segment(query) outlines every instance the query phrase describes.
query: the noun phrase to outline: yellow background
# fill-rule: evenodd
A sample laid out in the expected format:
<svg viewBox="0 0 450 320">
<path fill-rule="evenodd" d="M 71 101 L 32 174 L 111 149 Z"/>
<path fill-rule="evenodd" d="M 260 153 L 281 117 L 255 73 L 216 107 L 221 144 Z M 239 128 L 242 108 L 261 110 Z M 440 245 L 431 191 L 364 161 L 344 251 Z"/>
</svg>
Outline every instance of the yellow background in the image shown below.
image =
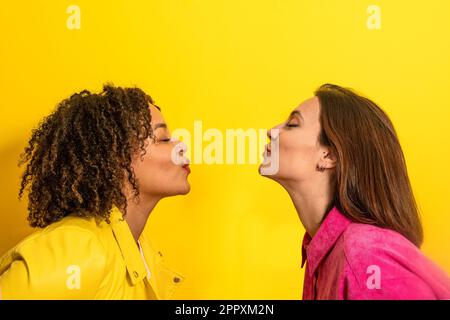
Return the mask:
<svg viewBox="0 0 450 320">
<path fill-rule="evenodd" d="M 117 85 L 137 85 L 149 93 L 161 107 L 170 127 L 192 129 L 195 120 L 202 120 L 204 130 L 211 128 L 268 128 L 281 121 L 320 84 L 327 82 L 353 87 L 372 98 L 387 111 L 396 126 L 405 154 L 411 180 L 422 213 L 425 232 L 424 252 L 448 272 L 450 268 L 450 197 L 448 161 L 450 157 L 448 122 L 450 118 L 450 0 L 415 1 L 295 0 L 242 1 L 236 0 L 197 1 L 166 0 L 162 1 L 2 1 L 0 5 L 0 159 L 1 163 L 0 204 L 0 255 L 31 231 L 26 222 L 26 200 L 19 202 L 17 196 L 20 170 L 15 163 L 33 128 L 42 117 L 50 113 L 58 101 L 72 93 L 85 88 L 98 92 L 104 82 L 111 81 Z M 193 165 L 190 180 L 193 189 L 188 196 L 164 199 L 150 216 L 149 227 L 153 239 L 164 251 L 169 264 L 189 276 L 174 298 L 211 299 L 246 298 L 297 299 L 301 297 L 303 271 L 300 267 L 301 240 L 304 231 L 285 191 L 275 183 L 258 175 L 256 165 Z M 366 27 L 367 7 L 376 3 L 381 9 L 381 30 L 370 30 Z M 81 30 L 68 30 L 66 8 L 74 3 L 81 8 Z"/>
</svg>

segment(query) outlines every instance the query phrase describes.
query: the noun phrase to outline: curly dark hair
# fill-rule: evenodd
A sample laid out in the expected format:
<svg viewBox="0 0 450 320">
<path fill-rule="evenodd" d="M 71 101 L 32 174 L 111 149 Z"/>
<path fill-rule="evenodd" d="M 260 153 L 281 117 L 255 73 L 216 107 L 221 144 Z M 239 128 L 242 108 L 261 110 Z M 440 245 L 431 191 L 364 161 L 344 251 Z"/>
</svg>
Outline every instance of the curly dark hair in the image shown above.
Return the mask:
<svg viewBox="0 0 450 320">
<path fill-rule="evenodd" d="M 110 211 L 114 205 L 126 212 L 127 200 L 123 192 L 125 184 L 130 183 L 135 199 L 139 196 L 138 181 L 131 167 L 132 159 L 136 152 L 142 150 L 141 157 L 145 154 L 145 145 L 148 137 L 154 139 L 151 123 L 150 103 L 154 104 L 151 97 L 138 88 L 124 88 L 106 84 L 100 94 L 92 93 L 86 90 L 76 93 L 60 102 L 53 113 L 43 119 L 33 132 L 27 146 L 20 157 L 19 166 L 27 164 L 21 180 L 19 199 L 23 196 L 24 191 L 28 190 L 28 221 L 32 227 L 45 227 L 71 214 L 83 217 L 92 217 L 109 222 Z"/>
</svg>

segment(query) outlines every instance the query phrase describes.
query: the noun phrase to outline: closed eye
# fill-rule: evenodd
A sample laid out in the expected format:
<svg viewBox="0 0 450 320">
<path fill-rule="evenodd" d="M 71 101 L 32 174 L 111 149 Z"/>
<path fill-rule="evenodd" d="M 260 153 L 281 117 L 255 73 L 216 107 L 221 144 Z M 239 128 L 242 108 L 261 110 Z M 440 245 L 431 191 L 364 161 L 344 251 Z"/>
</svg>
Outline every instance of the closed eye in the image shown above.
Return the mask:
<svg viewBox="0 0 450 320">
<path fill-rule="evenodd" d="M 300 125 L 294 121 L 292 120 L 294 119 L 290 119 L 286 124 L 285 126 L 288 127 L 297 127 Z"/>
<path fill-rule="evenodd" d="M 288 120 L 285 125 L 285 127 L 291 128 L 300 126 L 300 121 L 304 121 L 303 117 L 300 111 L 296 110 L 294 110 L 290 115 L 288 118 Z"/>
</svg>

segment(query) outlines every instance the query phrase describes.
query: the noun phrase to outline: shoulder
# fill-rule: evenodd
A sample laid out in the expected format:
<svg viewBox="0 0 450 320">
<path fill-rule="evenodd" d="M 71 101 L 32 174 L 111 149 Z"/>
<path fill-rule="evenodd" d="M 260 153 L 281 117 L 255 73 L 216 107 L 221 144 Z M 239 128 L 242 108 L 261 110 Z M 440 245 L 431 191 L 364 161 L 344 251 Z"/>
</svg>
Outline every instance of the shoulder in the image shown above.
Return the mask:
<svg viewBox="0 0 450 320">
<path fill-rule="evenodd" d="M 436 297 L 426 276 L 428 261 L 415 245 L 402 235 L 395 231 L 366 224 L 353 223 L 343 232 L 343 248 L 347 269 L 347 284 L 348 294 L 354 298 L 385 299 L 426 299 Z"/>
<path fill-rule="evenodd" d="M 395 266 L 400 267 L 399 265 L 403 266 L 406 271 L 411 259 L 423 258 L 420 250 L 411 242 L 398 232 L 368 224 L 352 223 L 348 227 L 343 234 L 343 248 L 346 259 L 350 266 L 356 269 L 360 269 L 372 265 Z"/>
<path fill-rule="evenodd" d="M 346 254 L 351 256 L 355 254 L 359 254 L 362 251 L 376 253 L 398 253 L 402 252 L 419 253 L 419 249 L 411 242 L 401 234 L 395 231 L 386 228 L 382 228 L 374 225 L 359 223 L 351 223 L 346 229 L 343 234 L 344 247 Z"/>
<path fill-rule="evenodd" d="M 67 217 L 62 220 L 32 234 L 26 238 L 2 257 L 0 261 L 0 284 L 5 297 L 12 293 L 20 295 L 19 290 L 25 296 L 33 296 L 33 293 L 40 292 L 41 297 L 47 293 L 60 294 L 65 297 L 64 293 L 72 294 L 77 292 L 82 284 L 89 290 L 100 287 L 106 269 L 107 261 L 107 254 L 104 246 L 95 227 L 96 223 L 87 219 L 72 217 Z"/>
<path fill-rule="evenodd" d="M 91 245 L 97 249 L 102 249 L 101 230 L 92 219 L 70 216 L 61 220 L 33 233 L 21 241 L 13 250 L 19 254 L 33 254 L 33 252 L 43 252 L 47 251 L 51 252 L 55 255 L 64 251 L 69 255 L 81 252 L 87 253 L 87 244 Z"/>
</svg>

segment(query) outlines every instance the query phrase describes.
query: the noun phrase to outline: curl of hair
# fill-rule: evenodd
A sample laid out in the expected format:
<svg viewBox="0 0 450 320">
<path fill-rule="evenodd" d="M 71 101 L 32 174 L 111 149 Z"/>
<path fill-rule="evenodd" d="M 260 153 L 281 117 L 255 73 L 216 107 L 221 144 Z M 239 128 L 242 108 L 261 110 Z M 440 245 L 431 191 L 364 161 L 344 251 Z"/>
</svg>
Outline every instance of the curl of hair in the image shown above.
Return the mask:
<svg viewBox="0 0 450 320">
<path fill-rule="evenodd" d="M 60 102 L 53 113 L 43 119 L 33 132 L 27 146 L 20 157 L 19 165 L 26 165 L 21 181 L 18 198 L 22 198 L 24 191 L 28 191 L 28 221 L 32 227 L 45 227 L 71 214 L 83 217 L 92 217 L 109 222 L 110 210 L 114 204 L 126 214 L 127 198 L 123 191 L 126 184 L 130 185 L 135 198 L 139 197 L 139 185 L 132 168 L 132 160 L 136 152 L 141 151 L 141 157 L 145 154 L 146 141 L 148 137 L 154 138 L 151 123 L 149 104 L 153 104 L 153 99 L 138 88 L 124 88 L 106 84 L 99 95 L 85 90 L 75 94 Z"/>
</svg>

